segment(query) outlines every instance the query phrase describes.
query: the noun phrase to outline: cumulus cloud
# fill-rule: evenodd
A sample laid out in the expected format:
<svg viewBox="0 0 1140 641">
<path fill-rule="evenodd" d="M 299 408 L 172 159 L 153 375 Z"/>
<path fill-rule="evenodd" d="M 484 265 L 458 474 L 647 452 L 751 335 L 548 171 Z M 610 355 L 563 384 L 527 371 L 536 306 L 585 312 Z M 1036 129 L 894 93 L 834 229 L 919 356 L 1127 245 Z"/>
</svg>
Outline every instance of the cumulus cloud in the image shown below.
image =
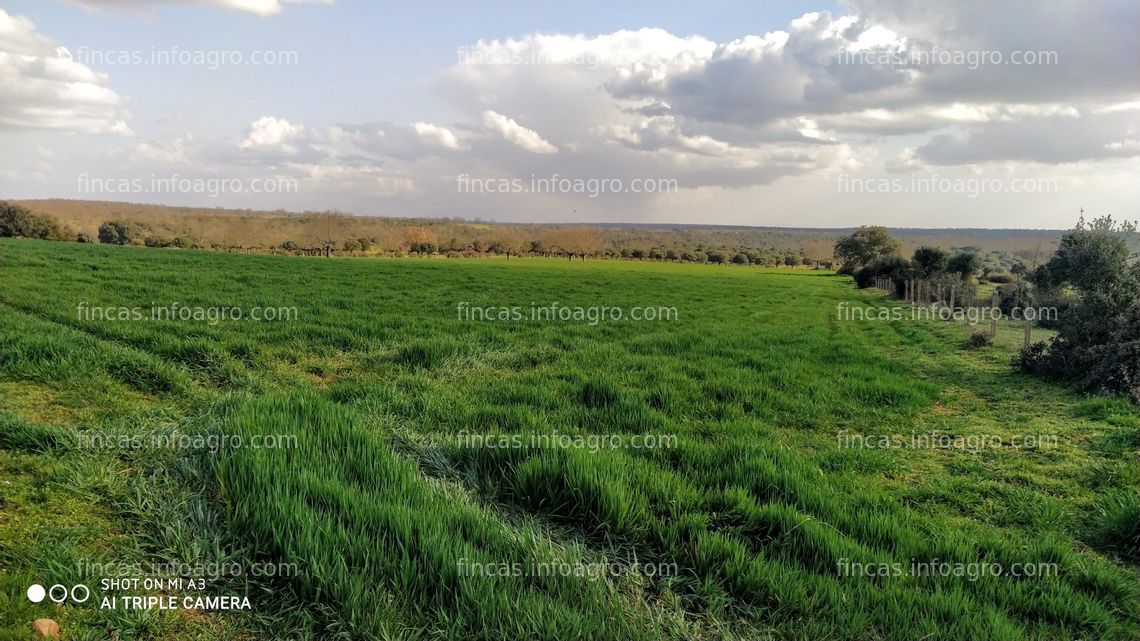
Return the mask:
<svg viewBox="0 0 1140 641">
<path fill-rule="evenodd" d="M 535 131 L 518 124 L 515 120 L 491 110 L 483 111 L 483 123 L 486 128 L 495 132 L 511 143 L 529 152 L 540 154 L 552 154 L 558 152 L 558 148 L 543 138 Z"/>
<path fill-rule="evenodd" d="M 469 145 L 448 128 L 421 121 L 407 125 L 401 125 L 388 122 L 338 125 L 329 131 L 329 139 L 352 145 L 364 152 L 386 157 L 408 160 L 414 160 L 435 155 L 459 152 L 469 149 Z"/>
<path fill-rule="evenodd" d="M 250 124 L 246 136 L 238 145 L 243 149 L 277 149 L 286 153 L 296 153 L 297 149 L 293 143 L 302 135 L 304 128 L 299 125 L 295 125 L 284 119 L 271 116 L 263 116 Z"/>
<path fill-rule="evenodd" d="M 447 128 L 420 121 L 412 124 L 411 128 L 414 133 L 422 139 L 442 148 L 456 150 L 463 149 L 467 146 L 457 138 L 454 133 Z"/>
<path fill-rule="evenodd" d="M 501 40 L 482 40 L 460 49 L 458 61 L 427 80 L 453 120 L 441 125 L 413 115 L 404 122 L 304 122 L 267 114 L 231 136 L 151 140 L 133 145 L 131 161 L 289 172 L 329 195 L 356 193 L 398 200 L 410 212 L 504 217 L 503 210 L 592 212 L 594 218 L 631 216 L 701 203 L 701 211 L 725 210 L 730 202 L 750 212 L 763 207 L 762 193 L 791 198 L 813 180 L 822 181 L 800 195 L 813 198 L 832 189 L 837 171 L 879 175 L 891 172 L 1050 172 L 1124 177 L 1140 156 L 1140 77 L 1135 74 L 1140 6 L 1133 0 L 1031 2 L 919 4 L 901 0 L 849 0 L 844 14 L 813 10 L 770 31 L 719 42 L 700 35 L 680 36 L 655 27 L 592 35 L 537 33 Z M 673 180 L 680 192 L 612 195 L 604 201 L 552 195 L 478 196 L 455 194 L 455 175 L 476 178 L 550 176 Z M 54 44 L 29 28 L 9 29 L 3 47 L 12 56 L 43 56 Z M 80 66 L 65 71 L 91 87 L 73 98 L 96 106 L 113 100 L 105 78 Z M 262 14 L 281 11 L 284 0 L 202 0 L 194 2 Z M 1015 52 L 1057 55 L 1041 65 L 997 64 Z M 85 0 L 88 5 L 150 6 L 158 2 Z M 3 102 L 0 124 L 18 102 Z"/>
<path fill-rule="evenodd" d="M 131 134 L 121 96 L 111 89 L 106 75 L 95 72 L 85 65 L 73 61 L 65 49 L 37 31 L 35 25 L 27 17 L 11 15 L 0 8 L 0 101 L 0 130 L 53 130 L 89 133 Z"/>
</svg>

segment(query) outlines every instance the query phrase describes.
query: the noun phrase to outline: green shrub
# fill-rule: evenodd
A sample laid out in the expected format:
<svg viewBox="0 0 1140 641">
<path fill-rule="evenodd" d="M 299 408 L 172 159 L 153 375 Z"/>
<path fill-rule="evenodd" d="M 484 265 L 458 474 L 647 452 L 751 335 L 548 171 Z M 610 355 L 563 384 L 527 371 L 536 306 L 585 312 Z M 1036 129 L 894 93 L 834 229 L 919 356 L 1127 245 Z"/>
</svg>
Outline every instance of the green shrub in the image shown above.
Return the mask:
<svg viewBox="0 0 1140 641">
<path fill-rule="evenodd" d="M 912 277 L 913 273 L 909 262 L 899 256 L 891 256 L 877 259 L 865 267 L 855 272 L 855 282 L 861 288 L 872 287 L 875 279 L 881 277 L 889 278 L 900 284 L 907 279 Z"/>
<path fill-rule="evenodd" d="M 968 346 L 975 348 L 979 348 L 993 345 L 993 340 L 989 333 L 982 331 L 978 331 L 971 334 L 968 340 Z"/>
<path fill-rule="evenodd" d="M 74 239 L 74 233 L 61 225 L 53 218 L 33 212 L 24 207 L 6 202 L 0 200 L 0 237 L 20 237 L 61 241 Z"/>
<path fill-rule="evenodd" d="M 1134 236 L 1135 227 L 1129 224 L 1118 225 L 1107 215 L 1086 226 L 1083 219 L 1075 229 L 1063 235 L 1058 251 L 1051 259 L 1032 274 L 1031 278 L 1038 289 L 1072 288 L 1076 300 L 1064 307 L 1055 324 L 1057 333 L 1048 343 L 1039 343 L 1022 350 L 1017 363 L 1028 372 L 1070 381 L 1086 390 L 1124 393 L 1140 403 L 1140 263 L 1129 264 L 1129 240 Z"/>
<path fill-rule="evenodd" d="M 98 232 L 99 243 L 123 245 L 143 243 L 148 228 L 139 224 L 121 220 L 110 220 L 100 225 Z"/>
</svg>

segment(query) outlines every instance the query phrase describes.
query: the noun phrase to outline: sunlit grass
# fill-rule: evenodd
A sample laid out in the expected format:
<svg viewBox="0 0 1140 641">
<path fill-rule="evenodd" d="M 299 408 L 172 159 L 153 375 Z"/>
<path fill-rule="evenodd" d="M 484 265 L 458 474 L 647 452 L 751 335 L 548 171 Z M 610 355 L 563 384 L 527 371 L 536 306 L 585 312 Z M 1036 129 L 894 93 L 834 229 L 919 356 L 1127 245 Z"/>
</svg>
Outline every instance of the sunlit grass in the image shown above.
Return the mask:
<svg viewBox="0 0 1140 641">
<path fill-rule="evenodd" d="M 837 318 L 838 301 L 881 302 L 841 277 L 817 272 L 618 262 L 305 259 L 5 241 L 0 244 L 0 389 L 18 391 L 1 406 L 24 415 L 0 423 L 0 448 L 33 459 L 60 457 L 78 470 L 51 487 L 62 499 L 105 469 L 145 471 L 130 501 L 112 492 L 92 508 L 125 526 L 145 525 L 137 554 L 262 559 L 297 564 L 297 575 L 239 585 L 256 596 L 257 612 L 240 623 L 298 637 L 340 634 L 350 638 L 728 638 L 1129 639 L 1140 635 L 1140 582 L 1135 564 L 1140 413 L 1114 399 L 1088 399 L 1010 371 L 1011 344 L 970 350 L 967 327 L 934 322 L 852 322 Z M 167 429 L 173 420 L 181 429 L 214 434 L 294 436 L 296 448 L 158 456 L 76 450 L 70 437 L 78 428 L 130 434 Z M 676 307 L 678 320 L 658 322 L 465 321 L 456 312 L 460 302 L 484 306 Z M 146 307 L 175 303 L 186 306 L 297 308 L 296 321 L 96 321 L 76 314 L 80 305 Z M 1055 435 L 1057 447 L 995 450 L 841 448 L 837 434 L 906 435 L 936 432 L 964 436 Z M 935 560 L 966 563 L 1056 563 L 1055 577 L 842 577 L 844 562 L 905 564 Z M 674 564 L 673 576 L 472 576 L 471 564 L 538 566 L 550 562 Z M 550 436 L 670 436 L 662 448 L 470 447 L 472 435 L 514 436 L 533 444 Z M 63 408 L 77 389 L 91 402 L 81 411 Z M 9 561 L 25 576 L 34 560 L 18 552 Z M 180 638 L 167 626 L 140 638 Z M 21 515 L 41 530 L 52 526 Z"/>
</svg>

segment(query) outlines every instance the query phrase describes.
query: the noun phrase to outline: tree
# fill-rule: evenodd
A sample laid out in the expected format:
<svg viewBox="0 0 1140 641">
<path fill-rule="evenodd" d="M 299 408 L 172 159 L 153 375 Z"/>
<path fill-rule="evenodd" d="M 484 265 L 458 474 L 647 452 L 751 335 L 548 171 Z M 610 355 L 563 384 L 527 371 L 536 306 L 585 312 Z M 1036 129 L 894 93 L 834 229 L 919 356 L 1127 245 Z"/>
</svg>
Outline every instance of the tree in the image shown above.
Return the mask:
<svg viewBox="0 0 1140 641">
<path fill-rule="evenodd" d="M 531 244 L 529 239 L 520 231 L 511 227 L 503 227 L 497 231 L 495 238 L 495 242 L 500 252 L 505 254 L 509 262 L 511 255 L 519 256 L 528 250 Z"/>
<path fill-rule="evenodd" d="M 310 227 L 317 245 L 322 248 L 325 256 L 329 257 L 335 247 L 339 244 L 338 239 L 346 235 L 350 217 L 337 211 L 333 211 L 311 215 L 306 220 Z"/>
<path fill-rule="evenodd" d="M 121 245 L 136 244 L 142 241 L 146 231 L 142 226 L 124 220 L 110 220 L 101 224 L 98 230 L 98 238 L 100 243 Z"/>
<path fill-rule="evenodd" d="M 438 240 L 436 235 L 430 228 L 423 226 L 410 226 L 404 228 L 404 239 L 409 251 L 422 254 L 428 254 L 435 253 L 438 247 Z"/>
<path fill-rule="evenodd" d="M 947 266 L 946 270 L 950 273 L 959 275 L 964 279 L 968 279 L 977 273 L 981 267 L 981 260 L 977 254 L 972 252 L 964 251 L 956 254 L 948 260 Z"/>
<path fill-rule="evenodd" d="M 949 258 L 947 252 L 940 248 L 928 246 L 922 246 L 914 252 L 912 259 L 917 275 L 921 278 L 928 278 L 935 274 L 947 271 Z"/>
<path fill-rule="evenodd" d="M 1078 222 L 1075 228 L 1063 236 L 1056 253 L 1043 268 L 1048 281 L 1056 284 L 1069 283 L 1080 289 L 1091 290 L 1104 283 L 1115 280 L 1122 272 L 1122 266 L 1128 261 L 1130 253 L 1129 241 L 1136 234 L 1135 224 L 1126 221 L 1118 224 L 1108 215 L 1086 224 L 1083 218 Z"/>
<path fill-rule="evenodd" d="M 571 261 L 576 255 L 585 260 L 586 256 L 598 253 L 602 246 L 600 233 L 595 229 L 584 227 L 568 227 L 553 230 L 546 235 L 544 242 L 549 248 L 562 251 Z"/>
<path fill-rule="evenodd" d="M 75 237 L 71 231 L 61 225 L 53 218 L 33 212 L 24 207 L 6 202 L 0 201 L 0 237 L 20 237 L 53 240 L 71 240 Z"/>
<path fill-rule="evenodd" d="M 899 250 L 900 246 L 885 227 L 877 226 L 862 226 L 850 235 L 841 239 L 835 244 L 834 255 L 850 267 L 855 267 L 867 265 L 879 258 L 895 255 Z"/>
<path fill-rule="evenodd" d="M 1037 374 L 1069 380 L 1086 390 L 1104 390 L 1128 393 L 1135 402 L 1140 402 L 1140 263 L 1129 257 L 1129 242 L 1135 239 L 1136 226 L 1129 223 L 1117 223 L 1106 215 L 1087 226 L 1083 219 L 1062 237 L 1058 250 L 1050 260 L 1032 273 L 1030 279 L 1038 289 L 1071 288 L 1076 300 L 1062 308 L 1055 325 L 1057 333 L 1048 343 L 1038 342 L 1022 351 L 1019 362 L 1023 369 Z"/>
</svg>

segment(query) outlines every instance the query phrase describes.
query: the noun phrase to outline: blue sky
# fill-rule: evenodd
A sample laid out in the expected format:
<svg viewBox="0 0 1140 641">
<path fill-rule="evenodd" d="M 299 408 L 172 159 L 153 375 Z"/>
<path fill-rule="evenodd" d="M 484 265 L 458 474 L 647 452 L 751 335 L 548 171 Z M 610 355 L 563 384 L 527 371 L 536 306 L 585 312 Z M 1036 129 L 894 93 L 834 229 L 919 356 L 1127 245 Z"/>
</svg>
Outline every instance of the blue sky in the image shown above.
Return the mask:
<svg viewBox="0 0 1140 641">
<path fill-rule="evenodd" d="M 0 113 L 0 143 L 13 152 L 0 159 L 0 197 L 67 197 L 211 206 L 346 210 L 361 214 L 459 216 L 500 219 L 845 226 L 867 222 L 916 227 L 1067 227 L 1079 208 L 1136 218 L 1140 93 L 1135 2 L 1123 0 L 1036 2 L 1014 0 L 994 9 L 977 3 L 943 6 L 894 0 L 826 2 L 632 2 L 522 3 L 227 0 L 0 1 Z M 155 64 L 100 61 L 99 57 L 178 50 L 182 54 L 288 52 L 288 64 Z M 153 185 L 154 176 L 234 182 L 228 193 Z M 1026 50 L 1051 60 L 1032 64 L 968 64 L 970 54 L 1010 57 Z M 533 179 L 553 176 L 588 184 L 577 191 L 572 183 L 537 194 Z M 524 57 L 532 63 L 485 63 L 503 53 Z M 287 188 L 254 193 L 253 182 L 273 180 Z M 520 181 L 523 188 L 505 193 L 490 181 Z M 630 190 L 637 181 L 657 181 L 653 194 Z"/>
</svg>

